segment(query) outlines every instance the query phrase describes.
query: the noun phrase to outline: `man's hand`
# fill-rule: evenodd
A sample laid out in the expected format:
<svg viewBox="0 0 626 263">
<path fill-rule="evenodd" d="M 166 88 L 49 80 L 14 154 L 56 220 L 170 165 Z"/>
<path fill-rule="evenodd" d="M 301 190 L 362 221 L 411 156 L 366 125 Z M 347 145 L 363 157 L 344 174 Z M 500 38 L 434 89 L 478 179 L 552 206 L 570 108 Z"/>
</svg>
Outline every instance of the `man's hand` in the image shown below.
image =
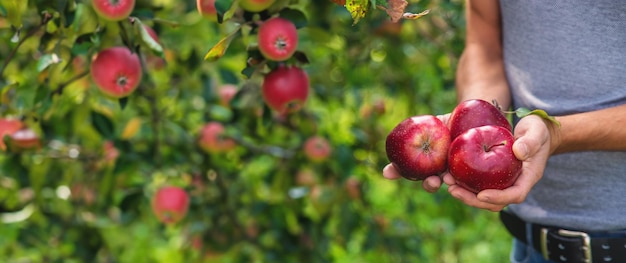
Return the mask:
<svg viewBox="0 0 626 263">
<path fill-rule="evenodd" d="M 437 191 L 441 186 L 442 182 L 442 179 L 438 176 L 430 176 L 423 180 L 422 185 L 423 188 L 428 192 L 433 193 Z M 392 164 L 387 164 L 383 170 L 383 176 L 388 179 L 393 180 L 397 179 L 402 178 Z"/>
<path fill-rule="evenodd" d="M 422 186 L 427 192 L 433 193 L 437 191 L 441 187 L 442 181 L 441 177 L 437 176 L 431 176 L 422 181 Z M 401 178 L 402 178 L 397 170 L 393 166 L 392 164 L 389 164 L 384 167 L 383 172 L 383 177 L 391 180 L 395 180 Z M 437 116 L 447 127 L 450 114 L 446 114 L 444 115 L 439 115 Z"/>
<path fill-rule="evenodd" d="M 443 175 L 444 182 L 449 185 L 448 191 L 454 197 L 471 206 L 492 211 L 501 211 L 506 205 L 523 202 L 532 188 L 541 178 L 543 174 L 547 160 L 558 144 L 559 138 L 557 128 L 554 128 L 552 123 L 549 123 L 537 116 L 529 116 L 521 119 L 515 127 L 514 134 L 516 140 L 513 146 L 514 153 L 518 159 L 523 161 L 522 173 L 512 187 L 502 190 L 488 189 L 475 194 L 457 185 L 453 177 L 448 173 Z"/>
</svg>

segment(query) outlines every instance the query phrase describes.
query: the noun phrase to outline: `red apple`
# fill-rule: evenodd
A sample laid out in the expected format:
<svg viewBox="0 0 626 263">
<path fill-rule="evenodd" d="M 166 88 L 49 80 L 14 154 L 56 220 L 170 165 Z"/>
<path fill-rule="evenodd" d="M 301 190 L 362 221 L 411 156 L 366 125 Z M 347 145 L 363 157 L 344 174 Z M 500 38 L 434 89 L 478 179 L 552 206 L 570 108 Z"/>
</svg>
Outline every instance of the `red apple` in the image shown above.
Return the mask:
<svg viewBox="0 0 626 263">
<path fill-rule="evenodd" d="M 470 129 L 457 137 L 450 145 L 448 161 L 449 165 L 449 171 L 459 185 L 473 192 L 477 193 L 485 189 L 505 189 L 513 184 L 521 173 L 522 162 L 515 157 L 512 148 L 515 139 L 511 132 L 506 128 L 495 125 L 488 125 Z"/>
<path fill-rule="evenodd" d="M 451 136 L 453 140 L 468 129 L 488 125 L 494 125 L 501 126 L 508 129 L 509 131 L 513 131 L 511 125 L 500 109 L 487 101 L 476 99 L 464 101 L 457 105 L 452 112 L 448 123 L 450 130 Z"/>
<path fill-rule="evenodd" d="M 103 94 L 115 98 L 125 97 L 131 94 L 137 87 L 141 81 L 142 77 L 142 70 L 140 61 L 138 56 L 125 47 L 113 47 L 100 51 L 92 62 L 90 71 L 91 77 Z"/>
<path fill-rule="evenodd" d="M 306 186 L 312 186 L 318 183 L 317 175 L 316 175 L 315 171 L 309 168 L 302 168 L 297 172 L 295 181 L 297 185 Z"/>
<path fill-rule="evenodd" d="M 218 90 L 218 95 L 220 99 L 220 104 L 227 107 L 230 105 L 231 100 L 235 97 L 238 92 L 238 88 L 236 85 L 230 84 L 223 84 Z"/>
<path fill-rule="evenodd" d="M 332 150 L 330 145 L 328 141 L 324 138 L 319 136 L 312 136 L 305 141 L 304 146 L 304 153 L 307 158 L 315 162 L 320 162 L 327 159 L 330 155 Z"/>
<path fill-rule="evenodd" d="M 103 144 L 103 161 L 108 164 L 113 165 L 116 161 L 118 158 L 120 154 L 119 150 L 116 148 L 113 141 L 105 141 Z"/>
<path fill-rule="evenodd" d="M 94 188 L 89 185 L 82 183 L 78 182 L 80 183 L 75 183 L 70 186 L 70 199 L 76 201 L 81 201 L 88 205 L 89 205 L 93 204 L 96 198 L 96 194 Z"/>
<path fill-rule="evenodd" d="M 30 149 L 37 148 L 41 146 L 40 140 L 38 136 L 32 129 L 28 128 L 23 128 L 11 134 L 11 144 L 13 148 L 20 149 Z"/>
<path fill-rule="evenodd" d="M 224 137 L 224 127 L 221 123 L 217 122 L 209 122 L 204 126 L 200 132 L 199 143 L 200 147 L 207 152 L 212 153 L 216 153 L 231 150 L 237 146 L 234 140 Z"/>
<path fill-rule="evenodd" d="M 332 2 L 336 3 L 337 5 L 344 6 L 346 5 L 346 0 L 329 0 Z"/>
<path fill-rule="evenodd" d="M 265 76 L 262 86 L 262 95 L 264 100 L 270 108 L 280 113 L 291 112 L 299 110 L 305 102 L 308 96 L 309 90 L 309 81 L 307 73 L 303 70 L 295 66 L 279 66 Z"/>
<path fill-rule="evenodd" d="M 447 167 L 447 156 L 451 138 L 447 126 L 439 119 L 432 115 L 421 115 L 406 119 L 398 124 L 388 135 L 386 139 L 386 149 L 387 157 L 402 177 L 411 180 L 422 180 L 430 176 L 438 175 L 445 171 Z"/>
<path fill-rule="evenodd" d="M 295 53 L 298 43 L 298 37 L 297 30 L 293 22 L 287 19 L 278 17 L 274 17 L 264 22 L 259 28 L 257 36 L 258 38 L 258 48 L 262 55 L 267 59 L 275 61 L 283 61 L 288 59 Z"/>
<path fill-rule="evenodd" d="M 344 182 L 345 189 L 348 195 L 351 199 L 357 200 L 361 199 L 361 183 L 359 179 L 355 176 L 351 176 Z"/>
<path fill-rule="evenodd" d="M 238 3 L 240 3 L 241 8 L 247 11 L 252 12 L 259 12 L 264 10 L 270 7 L 275 1 L 276 0 L 242 0 Z"/>
<path fill-rule="evenodd" d="M 217 11 L 215 5 L 215 0 L 197 0 L 197 9 L 200 14 L 212 21 L 217 21 Z"/>
<path fill-rule="evenodd" d="M 4 119 L 0 119 L 0 150 L 5 151 L 6 151 L 7 147 L 4 142 L 4 138 L 6 134 L 7 135 L 10 136 L 23 127 L 23 124 L 21 120 L 15 119 L 6 118 Z"/>
<path fill-rule="evenodd" d="M 379 116 L 383 115 L 386 111 L 386 105 L 384 100 L 380 99 L 376 99 L 373 103 L 369 103 L 367 102 L 362 105 L 359 111 L 360 117 L 366 119 L 372 117 L 372 113 L 375 116 Z"/>
<path fill-rule="evenodd" d="M 92 4 L 95 11 L 98 15 L 107 20 L 113 21 L 117 21 L 122 20 L 126 18 L 130 15 L 134 8 L 135 4 L 135 0 L 92 0 Z"/>
<path fill-rule="evenodd" d="M 187 214 L 190 201 L 189 196 L 185 190 L 181 188 L 173 186 L 166 186 L 157 190 L 155 195 L 152 200 L 151 205 L 154 213 L 159 220 L 160 221 L 166 224 L 173 224 L 182 220 Z"/>
</svg>

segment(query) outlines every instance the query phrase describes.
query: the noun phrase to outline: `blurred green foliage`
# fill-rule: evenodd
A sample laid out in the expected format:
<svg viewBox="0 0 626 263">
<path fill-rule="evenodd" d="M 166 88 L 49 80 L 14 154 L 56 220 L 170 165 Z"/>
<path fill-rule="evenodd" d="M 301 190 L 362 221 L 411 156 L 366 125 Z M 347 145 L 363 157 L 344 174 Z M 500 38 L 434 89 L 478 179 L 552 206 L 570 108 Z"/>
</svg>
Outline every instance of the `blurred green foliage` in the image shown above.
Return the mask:
<svg viewBox="0 0 626 263">
<path fill-rule="evenodd" d="M 299 48 L 311 62 L 303 67 L 310 75 L 311 95 L 302 111 L 284 116 L 272 113 L 264 104 L 259 93 L 263 72 L 256 72 L 248 79 L 242 72 L 246 67 L 249 46 L 255 42 L 253 31 L 234 39 L 224 57 L 214 62 L 203 61 L 204 54 L 237 26 L 229 21 L 219 25 L 198 15 L 195 1 L 139 0 L 132 15 L 156 31 L 165 52 L 153 52 L 128 22 L 112 23 L 97 18 L 87 1 L 65 0 L 2 1 L 0 12 L 0 90 L 2 97 L 0 116 L 20 117 L 44 139 L 41 150 L 0 153 L 0 262 L 506 262 L 510 238 L 498 223 L 496 214 L 467 207 L 449 196 L 444 188 L 432 195 L 422 190 L 419 183 L 404 180 L 387 181 L 380 174 L 387 161 L 384 149 L 385 134 L 404 118 L 419 114 L 443 114 L 455 107 L 454 70 L 463 47 L 463 1 L 436 0 L 411 1 L 406 9 L 416 12 L 429 9 L 431 14 L 419 19 L 391 23 L 383 11 L 373 10 L 355 26 L 348 10 L 329 1 L 291 0 L 288 6 L 306 15 L 306 26 L 299 29 Z M 87 70 L 92 56 L 104 47 L 121 44 L 125 33 L 128 42 L 137 43 L 148 70 L 141 87 L 127 99 L 115 100 L 104 97 L 91 82 Z M 193 198 L 187 217 L 179 224 L 164 226 L 153 216 L 149 202 L 156 188 L 166 184 L 184 187 Z M 204 153 L 196 143 L 200 128 L 208 121 L 220 121 L 239 145 L 235 150 L 224 153 Z M 322 162 L 311 162 L 302 154 L 302 142 L 315 134 L 329 139 L 333 149 L 331 158 Z M 236 84 L 240 91 L 231 105 L 220 105 L 217 91 L 222 84 Z M 14 2 L 24 3 L 17 19 L 7 6 Z M 112 156 L 107 144 L 113 144 L 119 156 Z"/>
</svg>

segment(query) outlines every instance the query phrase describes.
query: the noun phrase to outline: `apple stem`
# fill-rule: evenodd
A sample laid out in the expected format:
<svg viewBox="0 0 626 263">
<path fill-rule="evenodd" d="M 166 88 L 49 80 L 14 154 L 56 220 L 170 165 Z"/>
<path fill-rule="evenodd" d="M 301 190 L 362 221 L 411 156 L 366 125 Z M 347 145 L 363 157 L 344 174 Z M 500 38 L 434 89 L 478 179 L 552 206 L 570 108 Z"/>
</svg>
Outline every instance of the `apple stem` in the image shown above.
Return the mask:
<svg viewBox="0 0 626 263">
<path fill-rule="evenodd" d="M 489 152 L 495 147 L 502 146 L 506 145 L 506 141 L 503 141 L 503 142 L 489 146 L 483 145 L 483 148 L 485 152 Z"/>
</svg>

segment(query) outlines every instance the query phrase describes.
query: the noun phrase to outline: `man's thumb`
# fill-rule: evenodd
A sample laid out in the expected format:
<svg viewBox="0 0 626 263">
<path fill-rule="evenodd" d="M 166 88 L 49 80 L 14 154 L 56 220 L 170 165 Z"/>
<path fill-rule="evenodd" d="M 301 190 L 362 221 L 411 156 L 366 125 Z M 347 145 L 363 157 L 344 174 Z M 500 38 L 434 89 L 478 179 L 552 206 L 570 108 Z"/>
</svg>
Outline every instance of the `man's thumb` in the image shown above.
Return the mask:
<svg viewBox="0 0 626 263">
<path fill-rule="evenodd" d="M 529 152 L 528 145 L 522 140 L 516 140 L 513 145 L 512 148 L 515 155 L 517 159 L 524 161 L 525 160 L 529 157 Z"/>
</svg>

